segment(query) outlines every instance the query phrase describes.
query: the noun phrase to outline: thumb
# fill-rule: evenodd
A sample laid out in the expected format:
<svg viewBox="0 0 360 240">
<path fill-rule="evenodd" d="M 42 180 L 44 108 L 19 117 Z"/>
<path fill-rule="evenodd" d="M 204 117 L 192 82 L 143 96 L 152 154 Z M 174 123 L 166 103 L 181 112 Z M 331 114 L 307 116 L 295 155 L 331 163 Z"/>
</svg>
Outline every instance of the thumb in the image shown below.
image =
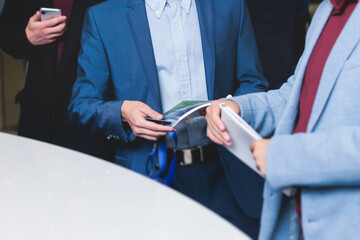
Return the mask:
<svg viewBox="0 0 360 240">
<path fill-rule="evenodd" d="M 40 16 L 40 11 L 37 11 L 31 18 L 31 19 L 33 22 L 38 21 L 40 21 L 41 17 Z"/>
</svg>

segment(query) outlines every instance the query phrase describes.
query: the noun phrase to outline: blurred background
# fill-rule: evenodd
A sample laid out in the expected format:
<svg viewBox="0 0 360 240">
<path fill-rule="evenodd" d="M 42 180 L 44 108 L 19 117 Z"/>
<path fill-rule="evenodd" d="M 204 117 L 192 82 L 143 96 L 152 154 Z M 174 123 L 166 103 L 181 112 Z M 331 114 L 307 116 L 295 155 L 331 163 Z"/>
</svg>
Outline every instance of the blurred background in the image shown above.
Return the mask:
<svg viewBox="0 0 360 240">
<path fill-rule="evenodd" d="M 25 82 L 26 70 L 26 63 L 20 60 L 16 60 L 6 54 L 0 50 L 0 131 L 3 131 L 11 133 L 16 133 L 17 125 L 18 122 L 20 109 L 19 108 L 19 104 L 15 104 L 15 97 L 18 92 L 23 88 Z M 314 0 L 310 2 L 309 11 L 311 17 L 315 11 L 321 0 Z M 4 0 L 0 0 L 0 13 L 4 3 Z"/>
</svg>

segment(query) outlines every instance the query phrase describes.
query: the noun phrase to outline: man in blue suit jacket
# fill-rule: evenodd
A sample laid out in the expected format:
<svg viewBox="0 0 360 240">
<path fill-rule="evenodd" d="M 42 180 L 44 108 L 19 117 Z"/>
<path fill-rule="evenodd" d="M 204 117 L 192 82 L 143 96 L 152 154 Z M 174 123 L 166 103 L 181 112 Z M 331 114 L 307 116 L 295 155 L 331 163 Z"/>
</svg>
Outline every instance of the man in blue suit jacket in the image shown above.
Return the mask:
<svg viewBox="0 0 360 240">
<path fill-rule="evenodd" d="M 85 19 L 82 38 L 82 45 L 79 58 L 78 78 L 74 86 L 69 112 L 71 120 L 80 128 L 94 132 L 99 132 L 118 140 L 115 162 L 142 174 L 146 174 L 146 161 L 155 141 L 173 129 L 145 120 L 146 115 L 159 120 L 163 117 L 160 113 L 167 111 L 173 105 L 182 100 L 211 100 L 225 97 L 229 94 L 238 95 L 266 90 L 268 83 L 263 77 L 248 11 L 244 1 L 234 0 L 225 1 L 215 0 L 170 1 L 158 0 L 110 0 L 89 9 Z M 249 182 L 242 183 L 244 191 L 251 187 L 251 193 L 243 192 L 243 198 L 236 202 L 225 177 L 215 145 L 203 146 L 206 152 L 204 162 L 184 166 L 178 164 L 176 172 L 174 188 L 197 200 L 225 217 L 253 237 L 257 237 L 261 204 L 262 181 L 243 168 L 244 176 Z"/>
<path fill-rule="evenodd" d="M 307 35 L 305 50 L 292 77 L 278 90 L 237 97 L 225 103 L 237 111 L 255 129 L 264 137 L 274 134 L 273 138 L 256 141 L 251 146 L 258 168 L 266 177 L 260 235 L 261 239 L 359 239 L 360 233 L 360 102 L 359 94 L 360 90 L 360 6 L 357 0 L 324 0 L 316 11 Z M 209 135 L 215 142 L 232 143 L 219 117 L 218 100 L 208 110 Z M 296 188 L 295 197 L 288 197 L 282 194 L 283 189 Z"/>
</svg>

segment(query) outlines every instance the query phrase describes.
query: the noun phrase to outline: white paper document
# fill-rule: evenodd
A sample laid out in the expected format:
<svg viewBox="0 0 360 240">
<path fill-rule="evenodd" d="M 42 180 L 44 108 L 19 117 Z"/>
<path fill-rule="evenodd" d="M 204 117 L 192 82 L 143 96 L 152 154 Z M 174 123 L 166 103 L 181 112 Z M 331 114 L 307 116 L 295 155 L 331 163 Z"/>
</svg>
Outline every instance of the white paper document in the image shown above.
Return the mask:
<svg viewBox="0 0 360 240">
<path fill-rule="evenodd" d="M 256 168 L 256 163 L 250 150 L 250 146 L 253 141 L 262 139 L 262 137 L 246 122 L 237 114 L 229 107 L 228 107 L 220 103 L 221 113 L 221 118 L 226 127 L 227 131 L 230 135 L 233 144 L 229 147 L 225 146 L 228 150 L 240 160 L 257 173 L 264 178 L 260 171 Z M 291 188 L 283 190 L 283 193 L 288 196 L 292 195 L 293 192 Z"/>
</svg>

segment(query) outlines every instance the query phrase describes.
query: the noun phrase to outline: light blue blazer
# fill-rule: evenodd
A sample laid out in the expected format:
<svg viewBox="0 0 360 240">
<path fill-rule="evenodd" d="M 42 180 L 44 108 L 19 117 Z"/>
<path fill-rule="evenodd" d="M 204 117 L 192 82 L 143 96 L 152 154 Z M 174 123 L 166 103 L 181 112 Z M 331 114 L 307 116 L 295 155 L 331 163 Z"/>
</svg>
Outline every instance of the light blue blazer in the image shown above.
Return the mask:
<svg viewBox="0 0 360 240">
<path fill-rule="evenodd" d="M 329 0 L 324 0 L 318 9 L 313 19 L 307 36 L 305 50 L 298 64 L 294 75 L 278 90 L 244 96 L 236 99 L 240 106 L 243 118 L 265 137 L 274 134 L 270 141 L 267 153 L 266 176 L 260 235 L 259 239 L 299 239 L 299 227 L 294 198 L 285 197 L 280 191 L 284 188 L 300 186 L 302 190 L 301 200 L 302 204 L 302 223 L 305 240 L 338 239 L 360 239 L 360 44 L 360 5 L 357 6 L 334 46 L 325 66 L 307 129 L 307 133 L 292 135 L 298 112 L 299 97 L 305 70 L 312 51 L 328 19 L 333 8 Z"/>
</svg>

